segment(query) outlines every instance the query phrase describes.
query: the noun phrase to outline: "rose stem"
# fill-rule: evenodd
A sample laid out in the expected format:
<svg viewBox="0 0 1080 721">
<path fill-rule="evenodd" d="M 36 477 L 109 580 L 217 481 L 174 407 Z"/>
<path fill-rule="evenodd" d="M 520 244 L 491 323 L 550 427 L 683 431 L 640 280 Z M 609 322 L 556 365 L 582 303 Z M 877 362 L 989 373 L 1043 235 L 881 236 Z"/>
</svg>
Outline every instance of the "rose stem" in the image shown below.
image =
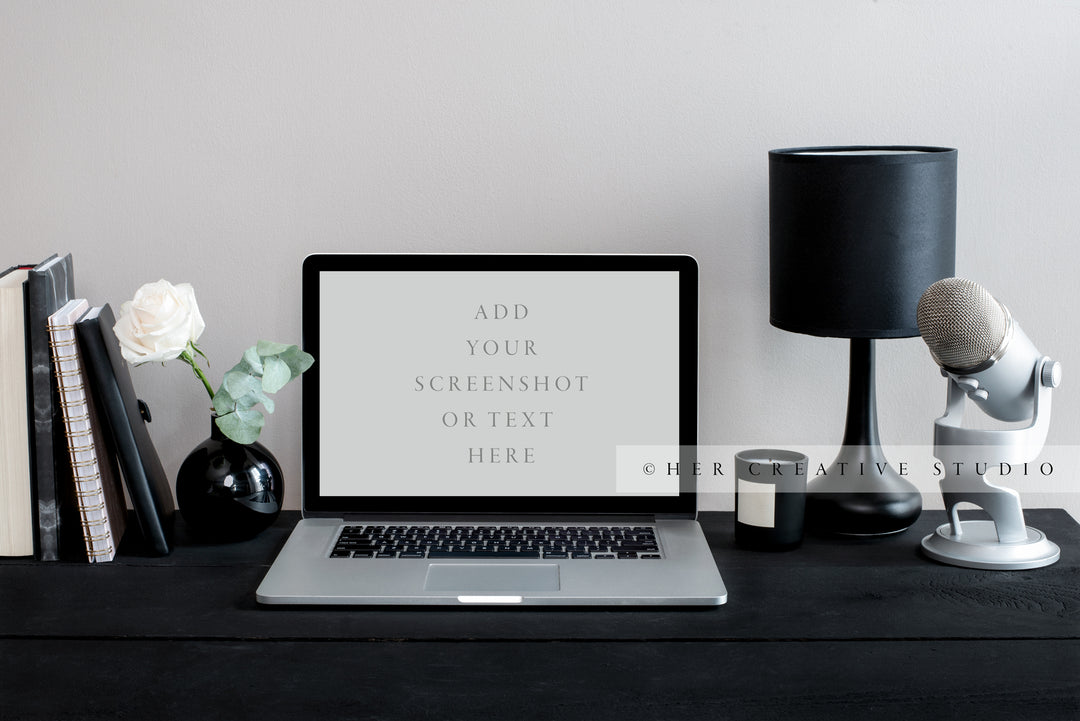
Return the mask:
<svg viewBox="0 0 1080 721">
<path fill-rule="evenodd" d="M 189 351 L 186 350 L 181 353 L 180 358 L 191 366 L 196 376 L 201 380 L 209 395 L 212 401 L 215 394 L 213 389 L 202 369 L 198 366 L 196 361 Z"/>
</svg>

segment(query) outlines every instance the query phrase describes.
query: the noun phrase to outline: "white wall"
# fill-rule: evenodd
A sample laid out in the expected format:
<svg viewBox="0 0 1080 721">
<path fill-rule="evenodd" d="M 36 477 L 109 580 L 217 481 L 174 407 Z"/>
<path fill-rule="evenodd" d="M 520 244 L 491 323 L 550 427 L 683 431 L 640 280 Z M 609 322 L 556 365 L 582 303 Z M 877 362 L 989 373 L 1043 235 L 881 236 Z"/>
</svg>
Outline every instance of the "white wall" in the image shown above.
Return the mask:
<svg viewBox="0 0 1080 721">
<path fill-rule="evenodd" d="M 0 10 L 0 264 L 31 261 L 57 250 L 75 253 L 78 293 L 117 306 L 142 283 L 162 277 L 194 283 L 208 327 L 202 343 L 219 375 L 257 338 L 299 341 L 299 263 L 311 251 L 575 251 L 692 253 L 702 265 L 702 443 L 791 447 L 838 444 L 846 394 L 847 342 L 785 333 L 768 326 L 767 149 L 818 144 L 932 144 L 959 148 L 958 273 L 977 280 L 1006 302 L 1040 349 L 1064 362 L 1067 381 L 1056 393 L 1050 444 L 1069 455 L 1080 431 L 1080 331 L 1075 320 L 1080 202 L 1080 4 L 1053 0 L 880 0 L 563 1 L 213 2 L 4 0 Z M 945 387 L 919 338 L 878 342 L 880 424 L 885 444 L 930 444 L 932 420 L 943 411 Z M 169 473 L 208 432 L 205 396 L 185 366 L 137 368 L 135 386 L 155 410 L 153 434 Z M 262 437 L 286 467 L 289 506 L 299 504 L 299 386 L 285 389 Z M 1053 487 L 1020 488 L 1027 506 L 1066 506 L 1080 518 L 1080 469 L 1072 462 L 1056 467 Z M 913 479 L 928 490 L 928 505 L 940 505 L 932 479 Z M 706 498 L 709 507 L 730 508 L 729 495 Z"/>
</svg>

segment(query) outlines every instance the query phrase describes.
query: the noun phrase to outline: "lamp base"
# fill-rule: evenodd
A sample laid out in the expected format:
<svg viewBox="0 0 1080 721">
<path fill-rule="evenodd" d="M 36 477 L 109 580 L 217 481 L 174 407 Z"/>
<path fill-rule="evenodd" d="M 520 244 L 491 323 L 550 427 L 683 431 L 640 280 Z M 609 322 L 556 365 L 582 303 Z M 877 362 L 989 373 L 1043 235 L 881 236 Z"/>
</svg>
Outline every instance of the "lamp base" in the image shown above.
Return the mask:
<svg viewBox="0 0 1080 721">
<path fill-rule="evenodd" d="M 875 356 L 873 340 L 868 338 L 852 338 L 850 348 L 849 389 L 845 430 L 842 448 L 832 466 L 807 484 L 806 524 L 813 533 L 844 536 L 878 536 L 898 533 L 910 527 L 920 515 L 922 507 L 921 494 L 914 485 L 899 475 L 888 463 L 880 446 L 878 435 L 874 374 Z"/>
<path fill-rule="evenodd" d="M 888 463 L 880 447 L 876 446 L 844 446 L 832 465 L 808 484 L 806 504 L 807 525 L 811 531 L 820 534 L 847 536 L 882 536 L 904 531 L 918 519 L 922 509 L 922 497 L 917 488 L 897 473 Z"/>
<path fill-rule="evenodd" d="M 978 569 L 1001 570 L 1022 570 L 1043 567 L 1054 563 L 1060 558 L 1060 549 L 1039 530 L 1026 526 L 1027 537 L 1024 541 L 1005 543 L 999 541 L 995 522 L 991 520 L 969 520 L 960 522 L 961 532 L 954 536 L 951 522 L 944 524 L 923 539 L 921 544 L 925 554 L 932 559 L 950 565 Z"/>
</svg>

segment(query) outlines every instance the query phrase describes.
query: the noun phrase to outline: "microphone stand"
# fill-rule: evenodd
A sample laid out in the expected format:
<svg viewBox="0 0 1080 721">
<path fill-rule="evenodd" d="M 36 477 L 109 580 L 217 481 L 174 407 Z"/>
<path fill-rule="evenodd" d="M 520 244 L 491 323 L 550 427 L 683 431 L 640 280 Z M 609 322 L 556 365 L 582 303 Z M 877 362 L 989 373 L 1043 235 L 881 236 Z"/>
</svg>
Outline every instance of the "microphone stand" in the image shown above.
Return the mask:
<svg viewBox="0 0 1080 721">
<path fill-rule="evenodd" d="M 966 393 L 947 372 L 942 374 L 949 378 L 946 413 L 934 422 L 935 456 L 942 462 L 944 474 L 940 484 L 950 522 L 942 525 L 922 540 L 922 548 L 929 558 L 951 565 L 981 569 L 1016 570 L 1036 568 L 1052 564 L 1060 558 L 1060 549 L 1039 530 L 1026 526 L 1019 495 L 1015 490 L 990 483 L 985 474 L 992 465 L 1026 463 L 1034 460 L 1043 449 L 1049 428 L 1052 389 L 1057 385 L 1060 366 L 1044 356 L 1037 364 L 1031 381 L 1034 404 L 1030 426 L 1017 429 L 980 430 L 962 427 Z M 959 520 L 959 505 L 968 502 L 983 509 L 992 520 Z"/>
</svg>

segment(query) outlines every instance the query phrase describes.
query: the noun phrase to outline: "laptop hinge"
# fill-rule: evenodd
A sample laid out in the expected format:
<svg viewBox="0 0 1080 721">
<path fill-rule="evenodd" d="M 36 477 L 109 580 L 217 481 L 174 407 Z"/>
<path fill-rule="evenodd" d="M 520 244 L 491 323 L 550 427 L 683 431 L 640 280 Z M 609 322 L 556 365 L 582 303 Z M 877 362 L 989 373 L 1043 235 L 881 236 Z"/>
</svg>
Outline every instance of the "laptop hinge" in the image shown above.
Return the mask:
<svg viewBox="0 0 1080 721">
<path fill-rule="evenodd" d="M 593 522 L 602 521 L 609 524 L 619 524 L 649 522 L 665 518 L 687 518 L 685 515 L 629 514 L 530 514 L 522 513 L 500 514 L 481 513 L 469 514 L 458 514 L 392 513 L 374 512 L 365 514 L 361 513 L 327 514 L 333 517 L 340 518 L 346 522 L 359 521 L 371 518 L 393 520 L 397 518 L 421 521 L 429 518 L 433 522 L 489 521 L 493 523 L 513 521 L 535 523 L 562 521 L 572 522 L 576 519 L 589 519 Z"/>
<path fill-rule="evenodd" d="M 430 519 L 430 523 L 480 522 L 503 523 L 532 523 L 559 522 L 574 523 L 576 519 L 588 519 L 590 523 L 619 524 L 648 523 L 665 520 L 694 520 L 694 514 L 559 514 L 452 514 L 390 513 L 350 513 L 346 514 L 325 514 L 329 517 L 338 518 L 345 522 L 355 522 L 375 518 L 390 521 L 397 519 L 424 522 Z"/>
</svg>

